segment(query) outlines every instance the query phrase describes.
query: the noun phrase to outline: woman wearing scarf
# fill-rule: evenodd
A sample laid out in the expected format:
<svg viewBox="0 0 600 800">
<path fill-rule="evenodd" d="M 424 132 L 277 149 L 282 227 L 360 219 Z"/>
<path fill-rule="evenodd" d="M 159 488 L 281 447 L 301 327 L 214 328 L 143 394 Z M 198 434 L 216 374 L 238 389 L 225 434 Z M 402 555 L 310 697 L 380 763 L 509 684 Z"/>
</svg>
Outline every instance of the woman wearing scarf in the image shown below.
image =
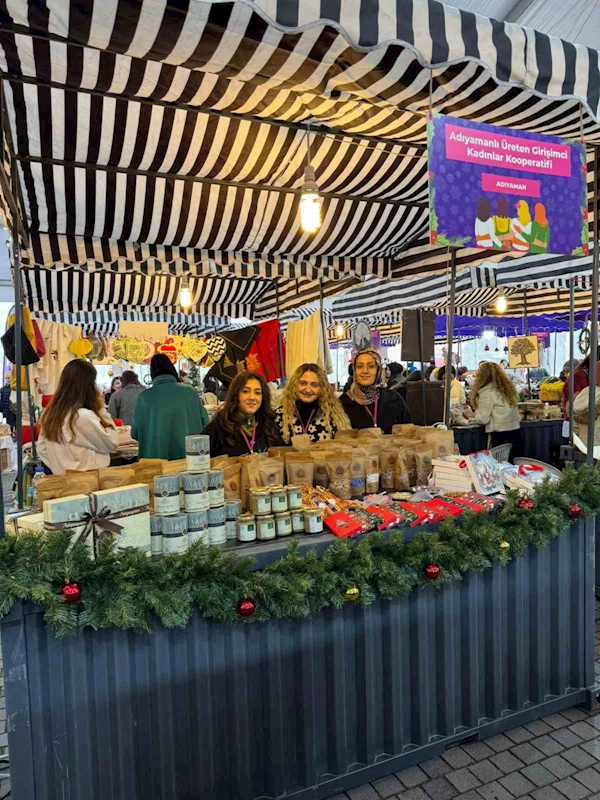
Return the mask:
<svg viewBox="0 0 600 800">
<path fill-rule="evenodd" d="M 290 443 L 292 436 L 306 434 L 313 443 L 334 438 L 337 430 L 350 428 L 350 423 L 328 381 L 325 372 L 315 363 L 306 363 L 299 366 L 286 385 L 282 396 L 281 407 L 276 410 L 276 421 L 285 443 Z"/>
<path fill-rule="evenodd" d="M 381 359 L 374 350 L 363 350 L 357 354 L 354 360 L 354 380 L 348 391 L 343 394 L 340 400 L 353 428 L 358 429 L 380 427 L 385 435 L 390 433 L 394 424 L 411 423 L 411 417 L 406 403 L 398 393 L 385 387 Z"/>
<path fill-rule="evenodd" d="M 271 405 L 270 388 L 261 374 L 245 371 L 235 376 L 230 385 L 223 405 L 203 432 L 210 436 L 211 450 L 211 458 L 222 455 L 235 456 L 266 452 L 271 446 L 279 446 L 283 444 Z"/>
</svg>

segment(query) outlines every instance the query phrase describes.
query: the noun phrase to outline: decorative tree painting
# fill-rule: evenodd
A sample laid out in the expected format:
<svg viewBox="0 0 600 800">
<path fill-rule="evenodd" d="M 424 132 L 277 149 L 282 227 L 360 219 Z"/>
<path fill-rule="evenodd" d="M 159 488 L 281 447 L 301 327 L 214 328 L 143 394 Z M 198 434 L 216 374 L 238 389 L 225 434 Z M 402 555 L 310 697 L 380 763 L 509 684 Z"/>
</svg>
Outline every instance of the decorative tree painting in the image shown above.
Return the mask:
<svg viewBox="0 0 600 800">
<path fill-rule="evenodd" d="M 539 353 L 539 344 L 537 336 L 508 337 L 509 357 L 509 366 L 511 369 L 518 368 L 536 368 L 540 366 Z"/>
</svg>

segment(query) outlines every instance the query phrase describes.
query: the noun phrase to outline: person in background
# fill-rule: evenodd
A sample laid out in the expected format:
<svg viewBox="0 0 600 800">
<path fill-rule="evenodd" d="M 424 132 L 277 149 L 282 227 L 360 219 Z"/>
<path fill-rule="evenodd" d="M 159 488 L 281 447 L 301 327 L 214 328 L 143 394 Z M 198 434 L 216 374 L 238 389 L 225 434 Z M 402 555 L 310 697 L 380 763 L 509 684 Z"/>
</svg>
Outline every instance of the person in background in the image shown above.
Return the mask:
<svg viewBox="0 0 600 800">
<path fill-rule="evenodd" d="M 179 370 L 179 381 L 183 384 L 187 384 L 188 382 L 188 373 L 183 370 Z"/>
<path fill-rule="evenodd" d="M 468 368 L 466 366 L 462 366 L 457 369 L 459 370 L 458 371 L 457 380 L 462 383 L 466 382 L 469 372 Z"/>
<path fill-rule="evenodd" d="M 108 411 L 113 419 L 120 419 L 124 425 L 130 426 L 132 424 L 134 412 L 138 396 L 144 391 L 144 387 L 140 384 L 136 372 L 129 370 L 122 372 L 121 381 L 121 389 L 115 392 L 110 399 L 108 406 Z"/>
<path fill-rule="evenodd" d="M 139 458 L 160 458 L 170 460 L 185 459 L 185 437 L 191 435 L 200 434 L 208 422 L 208 416 L 201 400 L 194 388 L 181 383 L 175 368 L 166 355 L 158 353 L 151 358 L 150 371 L 153 385 L 138 395 L 132 422 L 131 437 L 139 442 Z"/>
<path fill-rule="evenodd" d="M 225 400 L 227 393 L 227 388 L 217 379 L 207 374 L 203 381 L 203 391 L 207 393 L 211 393 L 215 395 L 217 402 L 221 402 Z"/>
<path fill-rule="evenodd" d="M 411 416 L 408 407 L 402 397 L 397 392 L 384 387 L 382 363 L 377 351 L 367 349 L 359 352 L 354 359 L 354 380 L 348 391 L 344 392 L 339 400 L 350 421 L 352 428 L 380 427 L 385 434 L 391 433 L 392 425 L 411 422 Z"/>
<path fill-rule="evenodd" d="M 589 380 L 590 354 L 587 355 L 575 368 L 573 379 L 574 381 L 574 398 L 585 388 L 589 386 Z M 563 402 L 568 405 L 569 399 L 569 382 L 567 381 L 563 391 Z M 596 358 L 600 361 L 600 345 L 597 350 Z"/>
<path fill-rule="evenodd" d="M 13 433 L 16 426 L 16 413 L 11 407 L 10 396 L 11 398 L 11 374 L 9 371 L 5 376 L 5 383 L 0 392 L 0 412 Z"/>
<path fill-rule="evenodd" d="M 110 390 L 104 394 L 105 404 L 107 407 L 113 394 L 121 389 L 121 376 L 114 376 L 111 382 Z"/>
<path fill-rule="evenodd" d="M 508 360 L 504 359 L 503 358 L 500 362 L 500 366 L 505 370 L 506 370 L 509 368 L 509 364 Z"/>
<path fill-rule="evenodd" d="M 245 371 L 236 375 L 230 384 L 224 404 L 215 415 L 203 432 L 210 436 L 211 450 L 211 458 L 222 455 L 237 456 L 265 452 L 271 447 L 284 445 L 280 433 L 271 404 L 270 390 L 263 376 L 258 373 Z"/>
<path fill-rule="evenodd" d="M 354 367 L 352 362 L 348 367 L 348 378 L 344 386 L 343 392 L 347 392 L 353 382 L 354 378 Z"/>
<path fill-rule="evenodd" d="M 37 446 L 38 455 L 49 470 L 56 475 L 62 475 L 68 470 L 82 471 L 109 467 L 110 455 L 118 446 L 118 433 L 110 416 L 104 407 L 102 396 L 96 385 L 96 370 L 90 362 L 79 359 L 68 362 L 61 374 L 58 387 L 41 419 L 41 431 Z"/>
<path fill-rule="evenodd" d="M 518 394 L 514 384 L 499 365 L 492 362 L 485 362 L 480 365 L 471 393 L 471 404 L 475 413 L 474 421 L 485 426 L 486 431 L 491 437 L 490 447 L 494 447 L 504 444 L 512 443 L 511 458 L 522 455 L 522 439 L 520 427 L 520 417 L 518 409 Z"/>
<path fill-rule="evenodd" d="M 421 381 L 422 375 L 422 374 L 420 370 L 414 370 L 409 373 L 409 374 L 407 378 L 407 382 L 417 382 Z"/>
<path fill-rule="evenodd" d="M 394 362 L 389 362 L 385 369 L 385 376 L 388 389 L 396 389 L 401 384 L 404 373 L 404 369 L 401 364 Z"/>
<path fill-rule="evenodd" d="M 450 388 L 450 400 L 451 404 L 457 404 L 464 405 L 466 402 L 466 393 L 461 383 L 457 380 L 455 367 L 451 365 L 451 372 L 452 378 Z M 443 364 L 438 373 L 438 379 L 445 387 L 446 366 Z"/>
<path fill-rule="evenodd" d="M 293 435 L 308 434 L 312 443 L 334 438 L 337 430 L 351 428 L 350 423 L 323 370 L 315 363 L 306 363 L 299 366 L 284 388 L 280 406 L 276 411 L 276 421 L 284 442 L 289 444 Z"/>
<path fill-rule="evenodd" d="M 587 449 L 588 425 L 588 414 L 590 394 L 589 382 L 575 397 L 573 405 L 574 413 L 574 432 L 582 442 Z M 600 446 L 600 392 L 596 392 L 594 423 L 594 447 Z M 600 388 L 600 361 L 597 362 L 596 369 L 596 386 Z"/>
</svg>

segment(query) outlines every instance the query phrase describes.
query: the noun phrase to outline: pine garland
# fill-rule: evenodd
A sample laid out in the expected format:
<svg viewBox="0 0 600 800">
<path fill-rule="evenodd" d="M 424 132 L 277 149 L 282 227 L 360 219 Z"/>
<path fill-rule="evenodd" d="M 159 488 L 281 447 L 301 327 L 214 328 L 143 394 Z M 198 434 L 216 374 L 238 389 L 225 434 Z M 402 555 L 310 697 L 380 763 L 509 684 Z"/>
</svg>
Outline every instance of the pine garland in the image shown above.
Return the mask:
<svg viewBox="0 0 600 800">
<path fill-rule="evenodd" d="M 575 470 L 569 465 L 557 483 L 545 483 L 534 490 L 532 510 L 519 507 L 519 495 L 509 491 L 505 505 L 499 513 L 467 513 L 458 520 L 448 518 L 435 530 L 422 529 L 407 543 L 401 530 L 365 536 L 355 541 L 336 541 L 319 557 L 312 551 L 302 558 L 292 542 L 285 557 L 261 570 L 251 572 L 252 558 L 238 558 L 197 542 L 181 556 L 166 556 L 156 563 L 132 549 L 118 550 L 114 539 L 101 540 L 97 560 L 91 560 L 86 546 L 77 542 L 71 547 L 71 534 L 64 532 L 19 534 L 0 540 L 0 616 L 7 615 L 18 600 L 31 601 L 43 607 L 45 622 L 60 635 L 74 634 L 83 627 L 101 628 L 114 627 L 150 632 L 150 620 L 155 614 L 166 628 L 185 627 L 196 607 L 205 617 L 224 622 L 256 622 L 307 617 L 331 606 L 340 608 L 350 601 L 344 595 L 349 586 L 360 589 L 358 603 L 365 606 L 380 598 L 390 598 L 458 579 L 469 570 L 483 571 L 496 562 L 502 565 L 523 554 L 529 545 L 543 547 L 573 524 L 569 510 L 572 503 L 580 505 L 582 519 L 594 516 L 600 509 L 600 466 Z M 74 581 L 81 587 L 81 599 L 72 605 L 66 604 L 60 592 L 66 581 Z M 237 604 L 246 597 L 256 601 L 256 613 L 242 620 L 237 614 Z M 428 564 L 436 564 L 441 572 L 435 581 L 428 580 L 423 572 Z M 502 540 L 510 543 L 510 551 L 499 547 Z"/>
</svg>

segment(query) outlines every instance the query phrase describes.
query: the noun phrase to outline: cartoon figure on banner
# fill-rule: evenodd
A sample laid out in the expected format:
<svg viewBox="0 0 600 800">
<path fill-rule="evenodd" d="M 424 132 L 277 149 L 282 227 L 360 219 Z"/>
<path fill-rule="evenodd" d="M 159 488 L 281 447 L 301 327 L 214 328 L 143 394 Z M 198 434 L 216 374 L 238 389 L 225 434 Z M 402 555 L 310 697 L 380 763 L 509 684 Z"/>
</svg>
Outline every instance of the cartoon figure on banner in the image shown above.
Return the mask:
<svg viewBox="0 0 600 800">
<path fill-rule="evenodd" d="M 486 197 L 482 197 L 477 204 L 475 226 L 476 247 L 486 249 L 502 249 L 502 241 L 496 236 L 494 222 L 491 215 L 491 205 L 490 200 Z"/>
<path fill-rule="evenodd" d="M 543 203 L 537 203 L 534 208 L 534 218 L 531 229 L 531 237 L 530 252 L 533 254 L 542 254 L 547 252 L 550 242 L 550 228 L 548 220 L 546 216 L 546 209 Z"/>
<path fill-rule="evenodd" d="M 530 243 L 530 239 L 532 224 L 528 203 L 523 200 L 519 200 L 516 205 L 517 217 L 513 219 L 511 223 L 512 241 L 513 249 L 518 252 L 528 252 Z"/>
<path fill-rule="evenodd" d="M 511 220 L 509 215 L 508 200 L 504 197 L 500 197 L 497 202 L 496 214 L 493 218 L 495 234 L 500 241 L 502 249 L 510 249 L 512 242 L 512 235 L 510 229 Z"/>
</svg>

